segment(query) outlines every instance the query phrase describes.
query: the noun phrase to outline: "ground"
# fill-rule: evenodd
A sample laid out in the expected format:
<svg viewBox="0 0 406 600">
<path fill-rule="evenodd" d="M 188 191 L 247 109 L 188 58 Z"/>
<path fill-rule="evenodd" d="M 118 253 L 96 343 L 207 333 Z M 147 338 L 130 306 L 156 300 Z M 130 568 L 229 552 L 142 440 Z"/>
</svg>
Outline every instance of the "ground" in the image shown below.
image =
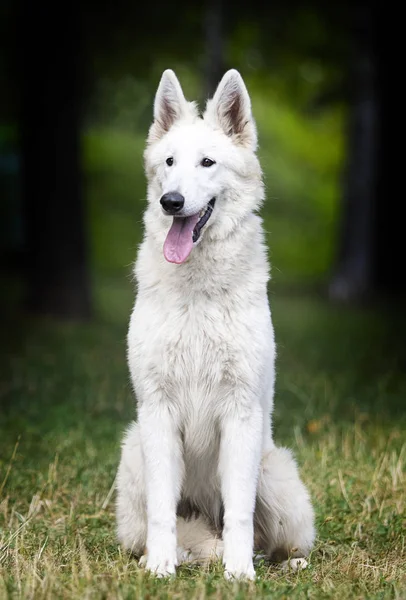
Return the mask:
<svg viewBox="0 0 406 600">
<path fill-rule="evenodd" d="M 259 598 L 406 598 L 405 498 L 405 413 L 402 405 L 406 390 L 405 378 L 401 376 L 401 355 L 388 333 L 396 320 L 393 310 L 390 317 L 371 310 L 346 309 L 329 306 L 322 298 L 295 296 L 283 291 L 270 293 L 279 349 L 275 420 L 275 435 L 277 442 L 294 448 L 303 478 L 310 489 L 317 515 L 317 540 L 308 569 L 298 574 L 284 573 L 275 565 L 258 564 L 256 583 L 243 584 L 224 582 L 221 564 L 208 569 L 182 567 L 175 581 L 158 580 L 139 569 L 135 560 L 120 550 L 115 537 L 114 506 L 114 480 L 122 431 L 135 412 L 125 360 L 125 310 L 113 320 L 101 319 L 91 324 L 61 324 L 50 321 L 20 321 L 18 332 L 4 324 L 0 460 L 0 598 Z M 128 281 L 120 296 L 130 302 L 131 285 Z"/>
</svg>

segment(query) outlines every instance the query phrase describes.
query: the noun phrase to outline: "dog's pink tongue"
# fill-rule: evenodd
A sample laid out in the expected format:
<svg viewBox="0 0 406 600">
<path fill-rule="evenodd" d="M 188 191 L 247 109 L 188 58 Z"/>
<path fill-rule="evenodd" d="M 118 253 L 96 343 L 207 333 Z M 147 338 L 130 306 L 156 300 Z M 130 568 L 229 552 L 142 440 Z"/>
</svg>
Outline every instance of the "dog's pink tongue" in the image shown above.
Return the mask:
<svg viewBox="0 0 406 600">
<path fill-rule="evenodd" d="M 172 263 L 181 264 L 188 258 L 193 246 L 193 230 L 199 218 L 199 214 L 184 218 L 178 217 L 174 217 L 172 225 L 167 235 L 163 248 L 164 255 L 167 261 Z"/>
</svg>

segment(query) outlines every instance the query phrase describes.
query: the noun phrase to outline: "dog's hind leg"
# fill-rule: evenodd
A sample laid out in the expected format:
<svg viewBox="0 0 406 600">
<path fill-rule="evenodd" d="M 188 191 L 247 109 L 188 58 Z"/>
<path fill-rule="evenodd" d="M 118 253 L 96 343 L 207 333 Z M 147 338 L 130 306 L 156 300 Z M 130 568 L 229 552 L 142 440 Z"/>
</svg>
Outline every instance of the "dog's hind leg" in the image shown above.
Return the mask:
<svg viewBox="0 0 406 600">
<path fill-rule="evenodd" d="M 261 550 L 273 561 L 281 562 L 295 570 L 308 566 L 305 558 L 312 548 L 315 536 L 314 519 L 313 510 L 308 492 L 300 478 L 296 463 L 290 451 L 286 449 L 275 447 L 265 453 L 262 459 L 258 484 L 255 517 L 255 548 Z"/>
<path fill-rule="evenodd" d="M 177 551 L 179 564 L 183 562 L 193 562 L 202 564 L 217 560 L 223 556 L 223 542 L 220 536 L 207 522 L 201 515 L 187 519 L 178 516 L 177 523 L 177 527 L 178 547 Z"/>
<path fill-rule="evenodd" d="M 146 495 L 145 490 L 143 461 L 141 451 L 138 423 L 133 423 L 128 430 L 124 439 L 120 463 L 117 476 L 117 495 L 116 506 L 117 532 L 118 538 L 124 548 L 130 551 L 139 558 L 145 551 L 147 530 Z"/>
</svg>

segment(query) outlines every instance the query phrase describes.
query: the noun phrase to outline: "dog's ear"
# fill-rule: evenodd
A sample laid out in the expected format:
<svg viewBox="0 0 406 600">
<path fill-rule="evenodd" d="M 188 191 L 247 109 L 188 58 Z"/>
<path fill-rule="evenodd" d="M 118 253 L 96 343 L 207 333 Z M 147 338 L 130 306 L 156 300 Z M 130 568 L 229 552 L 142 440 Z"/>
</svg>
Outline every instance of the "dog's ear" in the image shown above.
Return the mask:
<svg viewBox="0 0 406 600">
<path fill-rule="evenodd" d="M 171 69 L 166 69 L 162 76 L 156 94 L 154 104 L 154 122 L 151 128 L 150 134 L 150 138 L 156 141 L 166 133 L 171 127 L 175 121 L 181 117 L 187 109 L 187 104 L 180 84 L 175 74 Z"/>
<path fill-rule="evenodd" d="M 248 148 L 255 150 L 257 146 L 257 135 L 255 123 L 251 111 L 251 102 L 247 89 L 241 76 L 237 70 L 231 68 L 223 77 L 213 97 L 207 104 L 207 108 L 204 118 L 214 126 L 220 126 L 227 135 L 234 137 L 236 143 Z"/>
</svg>

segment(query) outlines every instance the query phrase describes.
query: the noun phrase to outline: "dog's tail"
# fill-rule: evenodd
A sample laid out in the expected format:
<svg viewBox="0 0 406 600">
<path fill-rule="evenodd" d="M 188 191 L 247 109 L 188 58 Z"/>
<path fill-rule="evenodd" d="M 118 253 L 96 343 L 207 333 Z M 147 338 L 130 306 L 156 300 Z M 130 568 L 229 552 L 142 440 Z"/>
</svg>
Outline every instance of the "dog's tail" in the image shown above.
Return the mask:
<svg viewBox="0 0 406 600">
<path fill-rule="evenodd" d="M 178 516 L 177 523 L 178 553 L 178 563 L 187 562 L 205 563 L 218 560 L 223 554 L 223 542 L 220 536 L 216 534 L 203 517 L 200 515 L 190 519 L 186 519 Z"/>
</svg>

